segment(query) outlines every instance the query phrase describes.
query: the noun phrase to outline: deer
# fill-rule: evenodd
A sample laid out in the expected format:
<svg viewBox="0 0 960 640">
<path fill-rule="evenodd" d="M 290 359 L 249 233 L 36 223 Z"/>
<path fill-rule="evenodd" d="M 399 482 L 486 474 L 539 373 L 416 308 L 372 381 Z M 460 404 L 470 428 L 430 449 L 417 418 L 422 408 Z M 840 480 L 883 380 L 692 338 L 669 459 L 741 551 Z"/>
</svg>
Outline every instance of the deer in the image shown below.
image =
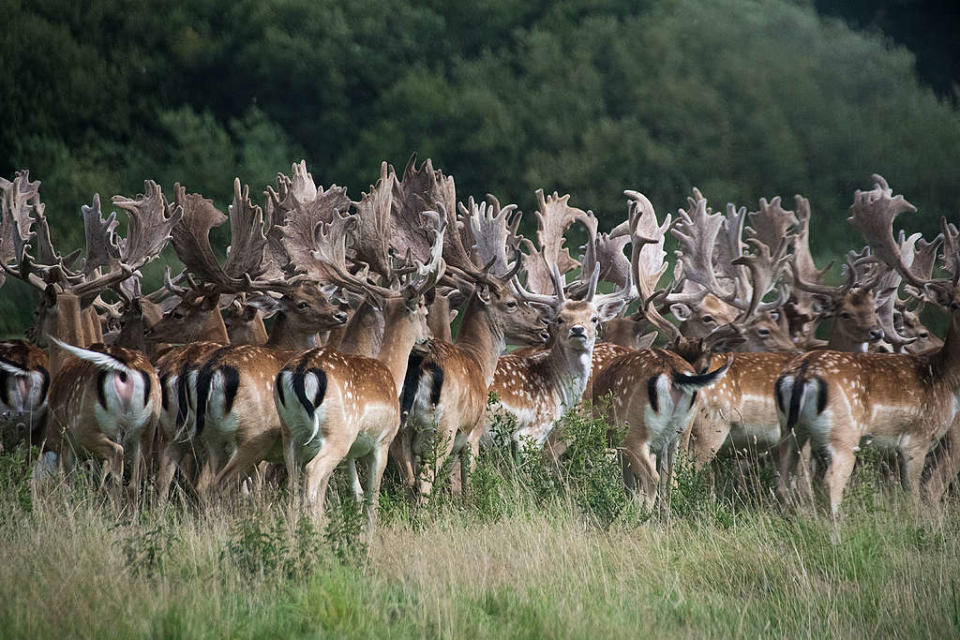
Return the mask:
<svg viewBox="0 0 960 640">
<path fill-rule="evenodd" d="M 280 420 L 273 399 L 273 387 L 277 373 L 292 355 L 317 346 L 317 335 L 345 325 L 349 317 L 332 298 L 338 286 L 317 279 L 325 274 L 301 273 L 313 266 L 312 252 L 318 228 L 340 220 L 336 213 L 351 206 L 344 189 L 335 185 L 326 190 L 317 188 L 303 163 L 295 164 L 293 178 L 279 177 L 281 192 L 268 191 L 271 213 L 264 218 L 260 208 L 249 203 L 247 192 L 235 181 L 235 204 L 251 211 L 237 218 L 246 249 L 241 253 L 236 246 L 230 253 L 241 261 L 234 274 L 218 267 L 206 240 L 209 221 L 198 220 L 189 234 L 197 249 L 180 255 L 192 270 L 203 272 L 203 279 L 222 290 L 237 290 L 261 294 L 257 303 L 277 314 L 265 345 L 226 345 L 213 350 L 199 366 L 191 366 L 183 380 L 194 426 L 192 437 L 201 441 L 208 457 L 197 489 L 205 499 L 245 477 L 260 461 L 282 463 Z M 270 237 L 276 235 L 280 248 L 270 246 Z M 343 230 L 335 226 L 326 233 L 338 233 Z M 249 226 L 239 224 L 244 219 L 255 221 Z"/>
<path fill-rule="evenodd" d="M 369 236 L 359 241 L 358 260 L 378 253 L 377 266 L 384 271 L 385 286 L 358 279 L 347 271 L 344 241 L 351 231 L 324 238 L 313 254 L 333 271 L 338 282 L 356 291 L 365 290 L 383 314 L 382 348 L 376 358 L 343 353 L 332 347 L 317 347 L 290 358 L 275 378 L 274 398 L 281 421 L 284 459 L 291 488 L 292 503 L 296 506 L 302 469 L 305 507 L 321 515 L 327 486 L 334 469 L 346 460 L 355 495 L 363 504 L 368 535 L 374 530 L 380 483 L 391 447 L 399 465 L 401 461 L 399 443 L 394 439 L 400 426 L 400 394 L 407 370 L 409 354 L 415 343 L 427 336 L 425 297 L 443 274 L 443 250 L 446 219 L 434 211 L 420 213 L 427 226 L 434 229 L 429 262 L 414 262 L 414 269 L 402 274 L 389 266 L 389 259 Z M 380 181 L 364 199 L 379 199 L 385 206 L 362 208 L 351 221 L 362 227 L 368 214 L 381 217 L 380 224 L 386 227 L 393 185 Z M 360 483 L 355 461 L 366 463 L 365 486 Z"/>
<path fill-rule="evenodd" d="M 21 443 L 26 443 L 28 448 L 42 441 L 42 432 L 47 406 L 47 397 L 50 384 L 49 361 L 45 351 L 24 340 L 0 341 L 0 452 L 11 450 Z"/>
<path fill-rule="evenodd" d="M 596 295 L 602 265 L 596 256 L 595 226 L 587 242 L 587 256 L 583 278 L 589 285 L 582 300 L 567 299 L 559 266 L 554 262 L 550 265 L 554 291 L 552 297 L 521 289 L 521 295 L 527 302 L 548 306 L 552 313 L 550 348 L 530 355 L 509 355 L 500 357 L 490 391 L 497 396 L 497 403 L 491 407 L 484 425 L 484 435 L 489 440 L 494 417 L 504 413 L 516 419 L 516 429 L 513 435 L 516 446 L 530 445 L 538 449 L 545 444 L 557 421 L 581 401 L 593 369 L 594 349 L 601 323 L 613 319 L 632 295 L 633 285 L 629 276 L 621 289 L 611 294 Z M 576 219 L 586 214 L 570 207 L 565 199 L 544 198 L 539 192 L 540 215 Z"/>
<path fill-rule="evenodd" d="M 127 212 L 130 220 L 127 238 L 121 239 L 116 232 L 116 212 L 104 220 L 98 194 L 90 206 L 82 206 L 86 240 L 86 254 L 81 271 L 70 267 L 73 258 L 64 259 L 56 252 L 50 240 L 49 227 L 38 192 L 39 182 L 31 183 L 25 171 L 19 173 L 11 188 L 31 202 L 29 206 L 4 207 L 3 215 L 16 224 L 15 236 L 23 242 L 16 247 L 15 266 L 3 265 L 7 272 L 42 289 L 46 300 L 56 302 L 56 310 L 41 321 L 42 334 L 50 344 L 52 377 L 47 405 L 48 418 L 45 433 L 47 454 L 39 461 L 38 476 L 44 475 L 56 461 L 63 467 L 70 467 L 76 453 L 87 453 L 105 460 L 102 479 L 110 472 L 122 484 L 124 462 L 131 468 L 132 490 L 138 489 L 145 463 L 145 451 L 152 438 L 160 406 L 158 381 L 152 363 L 139 351 L 89 343 L 98 337 L 99 323 L 91 327 L 92 303 L 100 292 L 136 276 L 138 270 L 157 257 L 166 244 L 172 227 L 178 222 L 183 211 L 167 202 L 156 183 L 145 181 L 145 193 L 133 199 L 115 195 L 112 203 Z M 26 250 L 35 243 L 36 260 Z"/>
<path fill-rule="evenodd" d="M 737 451 L 745 451 L 753 458 L 774 450 L 782 439 L 772 387 L 780 373 L 796 355 L 795 351 L 787 351 L 737 354 L 724 380 L 703 393 L 703 406 L 693 425 L 684 446 L 698 469 L 712 461 L 723 447 Z M 747 230 L 757 247 L 786 238 L 794 244 L 792 289 L 804 292 L 799 297 L 791 293 L 790 299 L 796 301 L 811 295 L 820 301 L 818 307 L 823 312 L 837 315 L 827 348 L 848 351 L 864 351 L 869 343 L 878 341 L 884 334 L 877 315 L 878 304 L 873 292 L 883 273 L 879 269 L 868 275 L 864 270 L 865 255 L 851 252 L 846 261 L 846 282 L 840 287 L 831 287 L 804 280 L 804 274 L 812 271 L 803 265 L 806 242 L 791 234 L 793 214 L 780 208 L 778 197 L 768 203 L 762 199 L 760 211 L 750 213 L 751 225 Z M 767 251 L 761 250 L 757 256 L 760 260 L 756 267 L 767 270 L 782 268 L 785 256 L 778 265 L 762 261 Z M 809 222 L 809 208 L 800 218 Z M 817 273 L 819 277 L 826 273 L 826 269 Z M 801 225 L 801 232 L 809 227 Z"/>
<path fill-rule="evenodd" d="M 518 248 L 512 265 L 505 262 L 500 241 L 487 245 L 493 256 L 479 267 L 475 261 L 478 256 L 488 254 L 488 249 L 480 249 L 474 254 L 462 234 L 448 232 L 445 239 L 444 258 L 448 275 L 471 284 L 473 289 L 462 312 L 462 322 L 454 344 L 435 338 L 416 347 L 411 353 L 401 395 L 401 473 L 407 486 L 422 502 L 428 499 L 443 463 L 452 454 L 459 458 L 462 490 L 467 491 L 472 460 L 478 452 L 488 388 L 493 379 L 498 357 L 504 349 L 507 335 L 541 336 L 545 329 L 538 311 L 523 303 L 515 277 L 523 265 Z M 445 212 L 451 222 L 447 229 L 458 229 L 455 216 L 453 180 L 433 171 L 428 160 L 421 173 L 431 177 L 437 187 L 430 201 L 436 210 Z M 498 218 L 506 215 L 494 200 L 484 214 L 478 206 L 466 211 L 468 215 L 483 216 L 476 223 L 499 228 Z M 487 238 L 487 234 L 475 234 L 474 239 Z M 431 447 L 436 451 L 436 456 L 427 456 Z M 475 221 L 465 221 L 461 229 Z"/>
<path fill-rule="evenodd" d="M 916 354 L 841 353 L 833 351 L 815 351 L 795 359 L 782 373 L 776 383 L 778 415 L 785 438 L 780 463 L 779 494 L 787 499 L 799 449 L 808 439 L 818 460 L 815 483 L 832 516 L 838 518 L 844 492 L 854 466 L 856 450 L 868 440 L 870 446 L 895 451 L 900 458 L 901 487 L 910 494 L 917 491 L 927 453 L 950 429 L 960 409 L 955 401 L 960 387 L 960 267 L 955 246 L 944 249 L 944 263 L 953 278 L 920 279 L 909 269 L 893 235 L 892 224 L 898 214 L 917 211 L 901 194 L 895 196 L 883 176 L 873 175 L 874 189 L 855 192 L 850 219 L 867 241 L 876 259 L 896 270 L 906 283 L 929 296 L 937 305 L 950 310 L 950 324 L 944 345 L 938 351 Z M 946 237 L 951 233 L 945 221 L 940 220 Z"/>
<path fill-rule="evenodd" d="M 783 325 L 781 310 L 791 290 L 786 284 L 780 284 L 777 299 L 751 306 L 752 292 L 756 286 L 765 292 L 771 290 L 763 285 L 775 282 L 780 272 L 753 272 L 736 262 L 743 253 L 744 243 L 742 237 L 747 216 L 746 208 L 728 204 L 726 215 L 714 213 L 700 191 L 695 187 L 687 210 L 678 209 L 678 220 L 670 227 L 671 234 L 678 240 L 678 281 L 684 284 L 681 292 L 671 291 L 660 298 L 681 321 L 680 330 L 683 335 L 690 338 L 705 337 L 721 326 L 735 321 L 741 328 L 745 339 L 738 349 L 742 351 L 796 351 L 795 347 Z M 783 210 L 778 197 L 769 202 L 761 198 L 760 210 L 749 214 L 756 230 L 751 227 L 746 243 L 759 251 L 765 251 L 779 258 L 785 255 L 791 235 L 786 232 L 792 223 L 790 213 Z M 764 281 L 751 283 L 751 275 L 764 276 Z M 692 302 L 697 312 L 693 313 L 688 305 Z"/>
<path fill-rule="evenodd" d="M 616 427 L 626 429 L 622 450 L 625 484 L 630 492 L 638 489 L 649 506 L 659 500 L 662 515 L 667 515 L 674 463 L 680 436 L 688 427 L 698 407 L 698 393 L 723 379 L 732 362 L 732 356 L 728 354 L 725 363 L 711 371 L 698 372 L 686 359 L 674 351 L 652 349 L 635 351 L 616 357 L 595 375 L 592 393 L 593 411 Z M 630 223 L 633 237 L 631 263 L 642 305 L 649 321 L 677 348 L 686 350 L 686 341 L 677 328 L 662 317 L 653 302 L 660 292 L 653 290 L 664 270 L 646 275 L 641 270 L 639 256 L 645 239 L 636 234 L 639 215 L 632 211 Z M 724 329 L 696 342 L 699 347 L 698 364 L 713 351 L 739 338 L 737 331 Z"/>
</svg>

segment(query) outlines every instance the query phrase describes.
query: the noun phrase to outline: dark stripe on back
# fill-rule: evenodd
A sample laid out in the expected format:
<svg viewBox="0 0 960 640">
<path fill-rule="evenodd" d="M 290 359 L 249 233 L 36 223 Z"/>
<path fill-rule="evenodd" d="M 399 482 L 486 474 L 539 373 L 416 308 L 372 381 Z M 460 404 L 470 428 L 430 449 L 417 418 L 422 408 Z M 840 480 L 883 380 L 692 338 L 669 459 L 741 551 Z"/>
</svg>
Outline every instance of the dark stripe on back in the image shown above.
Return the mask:
<svg viewBox="0 0 960 640">
<path fill-rule="evenodd" d="M 278 396 L 280 404 L 285 405 L 286 403 L 285 393 L 282 386 L 281 382 L 281 378 L 284 373 L 291 372 L 291 369 L 284 367 L 286 368 L 281 369 L 278 373 L 275 379 L 275 386 Z"/>
<path fill-rule="evenodd" d="M 821 378 L 817 378 L 817 382 L 819 387 L 818 410 L 818 415 L 822 413 L 826 408 L 828 396 L 828 386 L 825 380 Z"/>
<path fill-rule="evenodd" d="M 98 401 L 104 409 L 107 409 L 105 386 L 106 378 L 108 371 L 106 370 L 101 370 L 98 372 L 97 383 L 97 391 Z"/>
<path fill-rule="evenodd" d="M 43 383 L 42 381 L 41 402 L 46 398 L 48 393 L 51 379 L 48 370 L 44 367 L 41 366 L 36 369 L 42 374 Z"/>
<path fill-rule="evenodd" d="M 647 388 L 649 401 L 652 409 L 656 414 L 659 410 L 659 401 L 656 388 L 658 376 L 654 376 L 648 379 Z"/>
<path fill-rule="evenodd" d="M 217 349 L 200 369 L 197 380 L 197 404 L 196 427 L 196 435 L 198 435 L 203 431 L 205 424 L 206 412 L 212 378 L 216 370 L 216 366 L 222 354 L 231 349 L 230 345 Z M 182 383 L 184 376 L 181 376 Z"/>
<path fill-rule="evenodd" d="M 0 402 L 6 405 L 10 405 L 8 393 L 8 379 L 9 373 L 3 370 L 0 370 Z"/>
<path fill-rule="evenodd" d="M 161 404 L 163 412 L 168 410 L 169 405 L 169 401 L 167 385 L 169 378 L 169 372 L 165 372 L 160 376 L 159 380 L 161 387 Z"/>
<path fill-rule="evenodd" d="M 784 379 L 783 377 L 779 377 L 775 383 L 775 400 L 778 411 L 782 413 L 786 413 L 782 398 Z"/>
<path fill-rule="evenodd" d="M 220 370 L 224 378 L 224 383 L 225 387 L 224 392 L 225 397 L 224 408 L 224 413 L 230 413 L 238 392 L 240 381 L 239 371 L 235 368 L 231 366 L 223 366 Z"/>
<path fill-rule="evenodd" d="M 152 381 L 150 375 L 145 371 L 140 371 L 144 381 L 144 407 L 148 407 L 150 399 L 150 395 L 152 388 Z"/>
<path fill-rule="evenodd" d="M 433 375 L 431 394 L 430 401 L 432 405 L 438 405 L 444 380 L 444 373 L 442 368 L 435 362 L 431 361 L 424 366 L 424 370 L 429 370 Z"/>
<path fill-rule="evenodd" d="M 403 384 L 401 396 L 401 425 L 405 423 L 414 401 L 421 373 L 424 358 L 424 354 L 421 352 L 412 351 L 408 358 L 408 364 Z"/>
</svg>

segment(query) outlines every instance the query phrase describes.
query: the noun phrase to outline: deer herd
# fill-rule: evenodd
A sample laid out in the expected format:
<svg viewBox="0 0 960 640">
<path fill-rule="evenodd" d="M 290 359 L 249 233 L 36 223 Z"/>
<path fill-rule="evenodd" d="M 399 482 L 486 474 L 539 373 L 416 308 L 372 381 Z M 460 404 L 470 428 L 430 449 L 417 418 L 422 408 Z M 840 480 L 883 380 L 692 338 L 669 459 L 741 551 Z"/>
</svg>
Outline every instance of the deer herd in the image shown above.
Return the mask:
<svg viewBox="0 0 960 640">
<path fill-rule="evenodd" d="M 85 248 L 65 256 L 55 248 L 38 184 L 24 170 L 1 182 L 0 282 L 15 278 L 37 289 L 39 304 L 29 339 L 0 342 L 0 426 L 3 449 L 33 445 L 33 483 L 38 487 L 93 460 L 102 484 L 135 502 L 147 491 L 165 499 L 177 485 L 204 503 L 227 493 L 271 490 L 265 479 L 285 477 L 293 506 L 320 515 L 331 474 L 342 470 L 373 527 L 382 475 L 391 460 L 413 499 L 426 500 L 444 469 L 454 469 L 456 491 L 468 491 L 472 463 L 507 415 L 513 446 L 543 450 L 545 464 L 564 455 L 563 417 L 583 402 L 624 436 L 619 450 L 626 490 L 650 504 L 668 504 L 676 455 L 683 450 L 698 468 L 735 453 L 776 469 L 778 498 L 789 504 L 813 489 L 835 517 L 861 448 L 877 448 L 897 458 L 902 489 L 935 501 L 942 497 L 960 469 L 960 233 L 943 218 L 937 238 L 894 232 L 894 217 L 916 209 L 877 175 L 871 190 L 855 192 L 849 220 L 867 243 L 843 258 L 842 285 L 826 284 L 829 266 L 818 270 L 809 250 L 811 205 L 798 195 L 794 212 L 761 197 L 757 212 L 729 205 L 716 213 L 697 188 L 677 215 L 659 218 L 645 195 L 626 190 L 627 220 L 603 233 L 593 213 L 570 205 L 570 197 L 538 191 L 535 240 L 520 235 L 521 211 L 494 198 L 458 202 L 453 178 L 412 159 L 401 176 L 384 162 L 377 182 L 355 202 L 341 186 L 318 187 L 302 161 L 265 191 L 262 208 L 237 179 L 226 216 L 212 201 L 175 184 L 171 199 L 151 180 L 137 198 L 113 197 L 113 205 L 128 215 L 125 236 L 114 212 L 104 217 L 99 196 L 81 209 Z M 184 267 L 175 277 L 168 266 L 161 289 L 141 291 L 142 270 L 170 244 Z M 927 306 L 947 311 L 949 328 L 942 342 L 919 321 Z M 587 238 L 579 258 L 572 257 L 564 237 L 577 224 Z M 229 222 L 227 255 L 218 257 L 210 232 Z M 677 247 L 672 273 L 664 246 L 669 238 Z"/>
</svg>

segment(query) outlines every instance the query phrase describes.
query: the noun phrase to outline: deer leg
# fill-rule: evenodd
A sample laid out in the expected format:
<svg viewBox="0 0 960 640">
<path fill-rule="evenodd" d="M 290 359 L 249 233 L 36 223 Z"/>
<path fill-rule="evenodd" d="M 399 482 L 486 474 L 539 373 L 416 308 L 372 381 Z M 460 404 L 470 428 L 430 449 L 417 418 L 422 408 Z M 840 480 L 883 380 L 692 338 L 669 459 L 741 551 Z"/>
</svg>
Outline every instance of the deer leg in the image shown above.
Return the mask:
<svg viewBox="0 0 960 640">
<path fill-rule="evenodd" d="M 438 425 L 433 437 L 431 444 L 434 459 L 427 465 L 422 465 L 421 471 L 417 482 L 421 504 L 428 498 L 443 469 L 444 463 L 451 454 L 453 448 L 457 430 L 447 425 Z"/>
<path fill-rule="evenodd" d="M 389 445 L 385 443 L 376 447 L 367 457 L 367 471 L 364 506 L 366 521 L 367 536 L 372 538 L 376 527 L 378 505 L 381 482 L 388 458 Z"/>
<path fill-rule="evenodd" d="M 776 453 L 778 469 L 777 488 L 777 494 L 780 501 L 784 506 L 789 505 L 795 498 L 795 490 L 794 483 L 798 464 L 801 458 L 801 451 L 806 444 L 806 437 L 794 431 L 784 437 L 776 448 Z"/>
<path fill-rule="evenodd" d="M 252 443 L 246 443 L 242 446 L 239 446 L 223 468 L 214 479 L 213 485 L 219 491 L 224 491 L 230 482 L 235 482 L 247 476 L 263 458 L 263 450 Z"/>
<path fill-rule="evenodd" d="M 282 442 L 284 458 L 288 479 L 289 503 L 291 516 L 295 515 L 299 507 L 299 501 L 301 488 L 299 475 L 300 468 L 297 462 L 296 451 L 296 446 L 288 429 L 282 428 Z"/>
<path fill-rule="evenodd" d="M 929 448 L 928 443 L 924 443 L 912 444 L 901 451 L 900 468 L 900 476 L 901 486 L 904 492 L 915 496 L 920 483 L 927 452 Z"/>
<path fill-rule="evenodd" d="M 478 424 L 470 436 L 466 445 L 460 453 L 460 477 L 461 491 L 464 498 L 466 498 L 469 491 L 469 480 L 473 469 L 473 465 L 479 454 L 480 437 L 482 432 L 481 425 Z"/>
<path fill-rule="evenodd" d="M 390 453 L 394 460 L 400 472 L 405 485 L 409 490 L 413 490 L 416 481 L 414 472 L 412 448 L 412 430 L 408 425 L 404 425 L 398 434 L 393 440 L 390 446 Z"/>
<path fill-rule="evenodd" d="M 852 446 L 833 446 L 829 452 L 825 463 L 826 467 L 822 473 L 822 482 L 823 492 L 828 501 L 831 515 L 836 519 L 839 515 L 839 511 L 844 491 L 849 481 L 856 460 Z"/>
<path fill-rule="evenodd" d="M 350 458 L 347 462 L 347 468 L 351 483 L 351 487 L 358 505 L 363 504 L 364 500 L 364 490 L 359 478 L 356 462 L 356 458 Z"/>
<path fill-rule="evenodd" d="M 939 501 L 947 491 L 950 485 L 955 481 L 960 470 L 960 413 L 955 418 L 951 427 L 943 437 L 923 474 L 922 489 L 925 498 L 931 501 Z"/>
<path fill-rule="evenodd" d="M 315 457 L 304 466 L 304 506 L 308 509 L 318 518 L 323 516 L 324 502 L 330 477 L 349 449 L 349 446 L 337 448 L 333 446 L 332 442 L 326 441 Z"/>
<path fill-rule="evenodd" d="M 638 430 L 631 429 L 627 434 L 622 451 L 625 459 L 625 463 L 631 474 L 629 481 L 625 473 L 625 483 L 630 482 L 636 489 L 638 487 L 645 503 L 648 507 L 652 506 L 656 498 L 660 478 L 657 468 L 657 464 L 654 460 L 650 451 L 649 446 L 642 435 L 638 434 Z"/>
</svg>

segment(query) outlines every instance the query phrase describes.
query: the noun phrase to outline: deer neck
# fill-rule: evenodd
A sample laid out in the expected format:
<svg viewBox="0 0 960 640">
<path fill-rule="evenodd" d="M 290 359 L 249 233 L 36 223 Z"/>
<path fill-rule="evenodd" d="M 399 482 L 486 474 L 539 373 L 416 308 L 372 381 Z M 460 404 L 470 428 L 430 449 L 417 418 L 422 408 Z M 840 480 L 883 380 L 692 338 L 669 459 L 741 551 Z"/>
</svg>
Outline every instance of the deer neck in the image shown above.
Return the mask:
<svg viewBox="0 0 960 640">
<path fill-rule="evenodd" d="M 505 347 L 505 340 L 503 330 L 495 326 L 488 310 L 474 293 L 470 299 L 464 312 L 463 320 L 456 339 L 456 345 L 475 358 L 480 365 L 484 379 L 488 386 L 492 381 L 499 355 Z"/>
<path fill-rule="evenodd" d="M 200 340 L 214 342 L 222 344 L 231 344 L 226 327 L 219 310 L 213 309 L 207 313 L 207 318 L 201 330 Z"/>
<path fill-rule="evenodd" d="M 868 349 L 868 343 L 864 342 L 858 342 L 846 335 L 835 325 L 831 332 L 830 338 L 826 347 L 828 349 L 845 352 L 860 353 L 865 353 Z"/>
<path fill-rule="evenodd" d="M 350 320 L 341 341 L 340 351 L 345 354 L 357 355 L 369 357 L 377 357 L 385 338 L 385 331 L 383 317 L 372 305 L 364 301 L 357 309 Z"/>
<path fill-rule="evenodd" d="M 557 390 L 558 398 L 565 409 L 576 405 L 581 399 L 592 370 L 592 349 L 575 349 L 561 340 L 556 340 L 551 348 L 547 357 L 547 369 L 551 389 Z"/>
<path fill-rule="evenodd" d="M 411 350 L 419 337 L 421 332 L 417 318 L 411 315 L 408 310 L 404 309 L 387 315 L 385 319 L 385 328 L 382 338 L 382 346 L 377 357 L 387 368 L 393 378 L 398 395 L 402 389 Z"/>
<path fill-rule="evenodd" d="M 452 335 L 450 323 L 450 308 L 449 299 L 443 296 L 437 295 L 434 301 L 429 307 L 427 320 L 429 328 L 433 337 L 452 343 Z"/>
<path fill-rule="evenodd" d="M 948 379 L 948 384 L 955 390 L 960 389 L 960 311 L 952 311 L 949 327 L 943 346 L 933 356 L 931 364 L 938 373 Z"/>
<path fill-rule="evenodd" d="M 269 336 L 266 346 L 280 350 L 299 351 L 310 349 L 318 346 L 316 332 L 298 329 L 284 312 L 278 314 Z"/>
</svg>

